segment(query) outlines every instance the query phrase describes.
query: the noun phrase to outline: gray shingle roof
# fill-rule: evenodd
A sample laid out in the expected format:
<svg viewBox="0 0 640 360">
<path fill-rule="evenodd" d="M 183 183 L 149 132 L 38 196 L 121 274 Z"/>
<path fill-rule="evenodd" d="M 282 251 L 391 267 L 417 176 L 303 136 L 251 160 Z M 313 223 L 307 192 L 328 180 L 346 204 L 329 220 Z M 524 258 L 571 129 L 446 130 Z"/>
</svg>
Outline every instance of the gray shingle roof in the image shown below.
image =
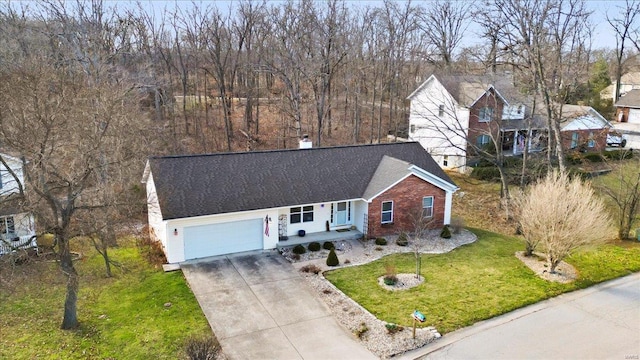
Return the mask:
<svg viewBox="0 0 640 360">
<path fill-rule="evenodd" d="M 454 184 L 450 179 L 418 142 L 398 143 L 268 151 L 179 156 L 151 157 L 149 163 L 160 205 L 163 219 L 172 219 L 324 202 L 362 198 L 380 163 L 385 155 L 417 166 L 449 183 Z"/>
<path fill-rule="evenodd" d="M 621 97 L 619 99 L 614 106 L 619 107 L 640 108 L 640 89 L 636 89 L 638 90 L 631 90 Z"/>
</svg>

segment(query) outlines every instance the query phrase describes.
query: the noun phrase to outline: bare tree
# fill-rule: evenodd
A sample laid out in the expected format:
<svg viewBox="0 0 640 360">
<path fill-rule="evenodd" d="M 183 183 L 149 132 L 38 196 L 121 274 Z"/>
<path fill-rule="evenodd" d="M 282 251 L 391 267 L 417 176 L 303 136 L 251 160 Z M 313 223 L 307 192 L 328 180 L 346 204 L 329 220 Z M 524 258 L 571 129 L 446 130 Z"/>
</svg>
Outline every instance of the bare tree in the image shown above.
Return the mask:
<svg viewBox="0 0 640 360">
<path fill-rule="evenodd" d="M 467 28 L 470 23 L 467 21 L 473 12 L 471 10 L 475 4 L 471 1 L 436 0 L 438 1 L 431 2 L 421 15 L 420 27 L 426 35 L 428 42 L 434 49 L 433 54 L 428 54 L 431 62 L 442 65 L 444 67 L 448 67 L 452 64 L 454 52 L 460 44 Z"/>
<path fill-rule="evenodd" d="M 603 193 L 612 199 L 615 204 L 617 209 L 616 220 L 618 231 L 618 239 L 628 239 L 633 223 L 640 213 L 640 160 L 636 159 L 631 160 L 625 160 L 631 163 L 625 164 L 620 164 L 616 176 L 618 184 L 611 187 L 601 183 L 599 187 Z"/>
<path fill-rule="evenodd" d="M 602 201 L 598 199 L 590 185 L 582 182 L 579 178 L 570 179 L 565 173 L 551 172 L 547 176 L 529 189 L 520 203 L 519 222 L 525 239 L 536 241 L 544 248 L 549 266 L 549 271 L 553 273 L 560 262 L 573 251 L 582 246 L 596 243 L 606 238 L 609 230 L 610 222 Z"/>
<path fill-rule="evenodd" d="M 615 74 L 616 84 L 613 102 L 616 103 L 620 96 L 620 89 L 623 70 L 623 61 L 627 42 L 631 40 L 639 52 L 640 50 L 637 41 L 637 17 L 640 16 L 640 2 L 635 0 L 626 0 L 624 7 L 618 5 L 619 11 L 617 16 L 606 14 L 607 21 L 615 32 L 616 36 L 616 69 Z M 632 37 L 635 33 L 636 38 Z"/>
<path fill-rule="evenodd" d="M 421 270 L 421 259 L 422 253 L 430 227 L 432 229 L 434 222 L 433 214 L 425 214 L 422 207 L 416 207 L 409 212 L 408 216 L 410 228 L 405 230 L 411 237 L 410 245 L 412 249 L 416 263 L 416 278 L 419 279 Z"/>
</svg>

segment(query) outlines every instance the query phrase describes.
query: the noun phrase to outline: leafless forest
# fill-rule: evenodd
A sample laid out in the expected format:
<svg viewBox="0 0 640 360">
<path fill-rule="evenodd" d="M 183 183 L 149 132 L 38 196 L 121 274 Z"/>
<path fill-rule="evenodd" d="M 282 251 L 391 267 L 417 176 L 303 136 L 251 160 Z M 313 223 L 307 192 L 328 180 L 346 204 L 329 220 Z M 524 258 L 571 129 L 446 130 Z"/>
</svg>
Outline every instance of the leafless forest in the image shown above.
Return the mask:
<svg viewBox="0 0 640 360">
<path fill-rule="evenodd" d="M 638 26 L 635 20 L 638 5 L 631 2 L 610 17 L 624 27 L 627 49 L 591 49 L 591 15 L 582 1 L 526 1 L 460 2 L 456 1 L 412 2 L 387 1 L 366 5 L 355 2 L 306 0 L 283 2 L 240 1 L 233 3 L 186 4 L 171 10 L 153 11 L 148 4 L 117 3 L 51 1 L 2 5 L 0 12 L 0 58 L 4 74 L 44 60 L 50 71 L 61 71 L 79 86 L 88 80 L 128 87 L 127 97 L 136 99 L 135 117 L 147 142 L 142 155 L 268 149 L 293 147 L 303 132 L 309 134 L 317 145 L 329 145 L 376 142 L 406 130 L 407 96 L 432 71 L 475 73 L 510 71 L 519 77 L 523 91 L 551 97 L 569 97 L 589 80 L 590 67 L 600 56 L 608 60 L 612 74 L 634 57 Z M 461 39 L 473 27 L 482 44 L 466 48 Z M 631 11 L 631 24 L 623 23 Z"/>
</svg>

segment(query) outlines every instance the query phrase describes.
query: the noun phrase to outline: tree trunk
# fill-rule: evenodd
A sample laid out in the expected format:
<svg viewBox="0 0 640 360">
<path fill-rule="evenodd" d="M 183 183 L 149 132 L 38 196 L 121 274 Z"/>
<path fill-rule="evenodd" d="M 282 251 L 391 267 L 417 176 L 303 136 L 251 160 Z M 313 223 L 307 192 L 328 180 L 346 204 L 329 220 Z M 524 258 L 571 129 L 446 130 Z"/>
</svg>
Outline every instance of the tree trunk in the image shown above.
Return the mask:
<svg viewBox="0 0 640 360">
<path fill-rule="evenodd" d="M 74 329 L 78 327 L 77 310 L 77 297 L 79 285 L 79 280 L 77 272 L 74 267 L 68 240 L 57 234 L 58 242 L 60 249 L 60 265 L 63 272 L 67 278 L 67 290 L 64 305 L 64 312 L 63 321 L 61 325 L 61 329 L 66 330 Z"/>
</svg>

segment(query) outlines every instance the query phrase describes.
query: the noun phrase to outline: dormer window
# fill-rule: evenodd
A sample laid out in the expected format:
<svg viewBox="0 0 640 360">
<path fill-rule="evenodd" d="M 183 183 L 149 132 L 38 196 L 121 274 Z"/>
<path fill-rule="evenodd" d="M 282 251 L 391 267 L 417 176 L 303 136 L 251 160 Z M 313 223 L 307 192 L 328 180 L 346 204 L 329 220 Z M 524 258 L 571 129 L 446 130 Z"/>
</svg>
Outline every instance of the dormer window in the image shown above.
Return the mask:
<svg viewBox="0 0 640 360">
<path fill-rule="evenodd" d="M 517 114 L 522 114 L 524 110 L 524 105 L 519 105 L 517 109 Z"/>
<path fill-rule="evenodd" d="M 494 109 L 490 107 L 484 107 L 480 109 L 479 114 L 479 121 L 482 122 L 490 122 L 493 116 L 493 111 Z"/>
</svg>

